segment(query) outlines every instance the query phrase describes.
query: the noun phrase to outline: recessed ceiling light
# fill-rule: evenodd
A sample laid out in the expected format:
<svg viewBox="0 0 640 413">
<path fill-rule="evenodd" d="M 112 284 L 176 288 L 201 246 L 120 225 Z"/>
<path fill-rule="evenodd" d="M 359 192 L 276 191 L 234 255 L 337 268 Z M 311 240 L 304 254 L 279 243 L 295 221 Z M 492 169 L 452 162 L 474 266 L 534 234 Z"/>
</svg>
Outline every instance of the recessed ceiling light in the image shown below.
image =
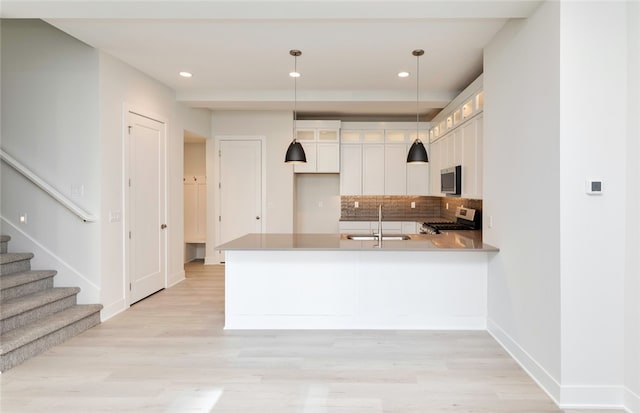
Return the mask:
<svg viewBox="0 0 640 413">
<path fill-rule="evenodd" d="M 302 75 L 298 72 L 297 72 L 293 71 L 295 72 L 290 72 L 289 75 L 290 77 L 294 77 L 295 78 L 299 77 Z"/>
<path fill-rule="evenodd" d="M 401 72 L 400 72 L 396 75 L 401 78 L 405 78 L 410 76 L 410 73 L 405 71 Z"/>
<path fill-rule="evenodd" d="M 192 75 L 190 72 L 182 71 L 178 73 L 180 74 L 179 75 L 185 78 L 189 78 L 193 76 Z"/>
</svg>

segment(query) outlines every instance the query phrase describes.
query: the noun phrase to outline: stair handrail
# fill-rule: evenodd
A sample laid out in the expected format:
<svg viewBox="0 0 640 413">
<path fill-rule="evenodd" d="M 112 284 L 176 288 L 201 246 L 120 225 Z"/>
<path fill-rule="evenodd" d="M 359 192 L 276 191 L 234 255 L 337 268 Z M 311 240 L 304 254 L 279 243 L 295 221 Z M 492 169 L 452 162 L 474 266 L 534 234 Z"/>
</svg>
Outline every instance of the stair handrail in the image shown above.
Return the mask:
<svg viewBox="0 0 640 413">
<path fill-rule="evenodd" d="M 87 212 L 80 207 L 52 186 L 37 175 L 27 167 L 0 148 L 0 157 L 6 164 L 10 166 L 41 189 L 55 200 L 77 216 L 85 222 L 93 222 L 97 220 L 97 217 Z"/>
</svg>

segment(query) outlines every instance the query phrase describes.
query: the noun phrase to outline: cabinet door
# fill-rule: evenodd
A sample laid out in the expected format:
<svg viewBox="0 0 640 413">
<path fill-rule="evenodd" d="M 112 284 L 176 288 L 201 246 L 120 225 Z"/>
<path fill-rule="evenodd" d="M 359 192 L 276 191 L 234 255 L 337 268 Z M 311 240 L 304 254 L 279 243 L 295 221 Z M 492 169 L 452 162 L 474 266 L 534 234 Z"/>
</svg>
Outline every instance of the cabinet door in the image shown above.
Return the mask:
<svg viewBox="0 0 640 413">
<path fill-rule="evenodd" d="M 362 195 L 362 170 L 363 166 L 362 161 L 362 147 L 360 144 L 346 145 L 341 145 L 340 158 L 341 158 L 340 171 L 340 195 Z"/>
<path fill-rule="evenodd" d="M 476 179 L 477 175 L 476 170 L 477 165 L 476 156 L 477 151 L 476 146 L 476 128 L 475 119 L 464 124 L 461 129 L 463 149 L 462 180 L 462 196 L 475 196 L 477 189 Z"/>
<path fill-rule="evenodd" d="M 340 131 L 337 129 L 318 129 L 317 134 L 317 141 L 320 142 L 339 142 Z"/>
<path fill-rule="evenodd" d="M 385 183 L 384 180 L 384 156 L 385 149 L 384 144 L 366 144 L 362 146 L 362 195 L 383 195 Z"/>
<path fill-rule="evenodd" d="M 453 147 L 452 166 L 462 165 L 463 161 L 463 133 L 459 127 L 453 133 Z"/>
<path fill-rule="evenodd" d="M 198 195 L 197 190 L 197 185 L 193 178 L 195 177 L 185 177 L 184 184 L 184 234 L 185 242 L 194 242 L 197 237 L 197 210 L 198 212 L 197 199 Z"/>
<path fill-rule="evenodd" d="M 419 232 L 417 228 L 417 222 L 411 221 L 406 221 L 402 222 L 402 234 L 416 234 Z"/>
<path fill-rule="evenodd" d="M 443 168 L 447 168 L 455 166 L 454 162 L 455 154 L 455 140 L 454 133 L 450 133 L 445 137 L 443 138 L 445 143 L 446 149 L 446 158 Z"/>
<path fill-rule="evenodd" d="M 384 195 L 406 195 L 407 191 L 407 165 L 406 161 L 407 153 L 407 146 L 404 144 L 385 144 L 384 163 Z"/>
<path fill-rule="evenodd" d="M 197 201 L 196 214 L 197 218 L 196 231 L 195 235 L 197 240 L 202 243 L 206 242 L 206 201 L 207 197 L 206 192 L 207 192 L 206 177 L 198 177 L 197 192 Z"/>
<path fill-rule="evenodd" d="M 316 154 L 317 150 L 317 146 L 315 142 L 299 141 L 303 148 L 304 149 L 307 162 L 303 164 L 294 164 L 294 173 L 311 173 L 316 172 L 317 167 Z"/>
<path fill-rule="evenodd" d="M 339 221 L 339 232 L 342 234 L 350 234 L 367 235 L 371 234 L 371 221 Z"/>
<path fill-rule="evenodd" d="M 431 156 L 429 166 L 430 170 L 431 184 L 430 186 L 431 194 L 437 196 L 441 195 L 440 188 L 440 171 L 442 168 L 442 155 L 443 141 L 439 140 L 430 144 L 431 152 Z"/>
<path fill-rule="evenodd" d="M 429 195 L 430 179 L 430 171 L 434 161 L 433 144 L 429 145 L 425 140 L 422 141 L 427 148 L 429 163 L 422 163 L 406 164 L 407 195 Z M 406 148 L 407 154 L 411 145 L 409 143 Z"/>
<path fill-rule="evenodd" d="M 316 172 L 323 173 L 340 173 L 340 145 L 337 143 L 317 143 L 317 154 L 316 152 L 317 159 Z"/>
</svg>

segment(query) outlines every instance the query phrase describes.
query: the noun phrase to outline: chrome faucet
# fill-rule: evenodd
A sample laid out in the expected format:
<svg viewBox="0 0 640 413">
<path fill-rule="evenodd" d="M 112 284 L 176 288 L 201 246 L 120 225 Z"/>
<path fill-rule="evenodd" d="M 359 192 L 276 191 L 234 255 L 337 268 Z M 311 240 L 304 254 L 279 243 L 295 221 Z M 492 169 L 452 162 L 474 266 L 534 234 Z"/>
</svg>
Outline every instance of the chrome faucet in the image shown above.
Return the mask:
<svg viewBox="0 0 640 413">
<path fill-rule="evenodd" d="M 379 244 L 381 244 L 383 236 L 382 231 L 382 206 L 380 203 L 378 210 L 378 230 L 377 234 L 373 234 L 376 235 L 378 238 Z"/>
</svg>

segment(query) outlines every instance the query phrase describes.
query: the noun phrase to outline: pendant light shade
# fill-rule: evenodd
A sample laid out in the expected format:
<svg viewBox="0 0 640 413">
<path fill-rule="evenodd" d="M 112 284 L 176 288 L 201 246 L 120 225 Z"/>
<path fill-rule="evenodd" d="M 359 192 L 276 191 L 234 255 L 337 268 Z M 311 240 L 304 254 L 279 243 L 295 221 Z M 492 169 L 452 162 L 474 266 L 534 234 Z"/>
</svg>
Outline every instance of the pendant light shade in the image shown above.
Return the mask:
<svg viewBox="0 0 640 413">
<path fill-rule="evenodd" d="M 297 70 L 297 57 L 301 55 L 302 51 L 293 49 L 295 50 L 290 50 L 289 54 L 294 57 L 294 71 L 289 74 L 294 80 L 294 111 L 292 133 L 292 141 L 287 150 L 285 157 L 285 163 L 297 164 L 300 163 L 306 163 L 306 156 L 302 146 L 296 139 L 297 104 L 297 79 L 300 75 Z"/>
<path fill-rule="evenodd" d="M 285 163 L 294 163 L 292 164 L 301 163 L 306 163 L 306 156 L 302 145 L 298 142 L 294 139 L 290 144 L 287 150 L 285 158 Z"/>
<path fill-rule="evenodd" d="M 425 148 L 419 137 L 419 66 L 419 58 L 424 54 L 424 50 L 420 49 L 417 49 L 412 52 L 412 56 L 416 56 L 417 61 L 416 78 L 416 138 L 409 150 L 407 157 L 407 163 L 428 163 L 428 156 Z"/>
<path fill-rule="evenodd" d="M 419 139 L 416 139 L 411 146 L 408 153 L 407 159 L 407 163 L 428 163 L 428 158 L 427 154 L 426 149 L 423 144 Z"/>
</svg>

